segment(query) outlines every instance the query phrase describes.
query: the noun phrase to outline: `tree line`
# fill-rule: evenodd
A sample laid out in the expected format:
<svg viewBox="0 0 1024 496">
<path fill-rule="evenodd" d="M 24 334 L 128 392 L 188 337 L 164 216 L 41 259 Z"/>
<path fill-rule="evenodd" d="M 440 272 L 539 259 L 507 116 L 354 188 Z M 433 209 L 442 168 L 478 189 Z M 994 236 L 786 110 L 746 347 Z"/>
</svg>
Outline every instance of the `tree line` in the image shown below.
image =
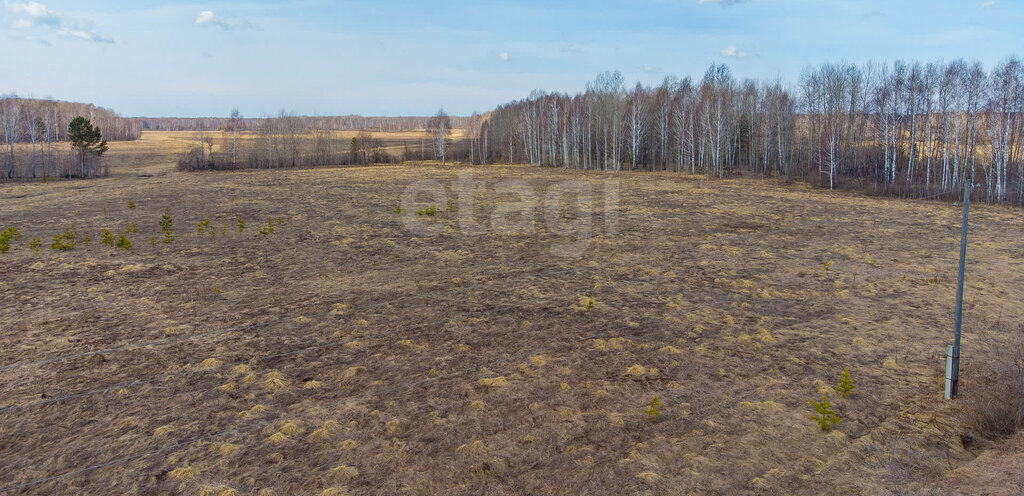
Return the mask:
<svg viewBox="0 0 1024 496">
<path fill-rule="evenodd" d="M 29 99 L 9 95 L 0 97 L 0 134 L 4 145 L 2 177 L 6 179 L 33 179 L 57 177 L 93 177 L 105 174 L 99 165 L 98 154 L 83 155 L 76 149 L 55 145 L 72 141 L 70 125 L 77 117 L 83 117 L 102 131 L 104 140 L 118 141 L 139 139 L 142 124 L 134 119 L 121 117 L 111 110 L 89 104 L 51 100 Z"/>
<path fill-rule="evenodd" d="M 380 132 L 410 132 L 426 128 L 432 116 L 411 116 L 379 117 L 354 115 L 342 116 L 300 116 L 282 110 L 277 116 L 265 116 L 257 118 L 228 117 L 178 118 L 139 118 L 143 130 L 188 131 L 214 131 L 226 129 L 231 126 L 243 131 L 257 131 L 266 125 L 266 120 L 280 118 L 283 114 L 295 120 L 300 127 L 310 130 L 358 131 L 362 130 Z M 468 121 L 467 117 L 451 116 L 454 127 L 465 127 Z"/>
<path fill-rule="evenodd" d="M 625 87 L 621 72 L 603 72 L 579 94 L 532 92 L 527 98 L 502 105 L 484 117 L 472 117 L 468 134 L 470 154 L 477 163 L 507 162 L 579 169 L 672 171 L 722 176 L 738 173 L 805 179 L 821 187 L 862 189 L 909 197 L 957 197 L 971 177 L 980 185 L 983 201 L 1024 203 L 1024 65 L 1014 56 L 987 70 L 980 63 L 958 60 L 950 62 L 830 63 L 804 69 L 796 86 L 778 80 L 735 79 L 726 65 L 713 64 L 700 79 L 667 77 L 658 85 Z"/>
<path fill-rule="evenodd" d="M 439 160 L 443 163 L 449 159 L 467 161 L 468 142 L 460 147 L 450 138 L 456 123 L 466 118 L 453 117 L 441 110 L 434 116 L 423 119 L 422 126 L 414 131 L 425 131 L 417 142 L 416 137 L 398 136 L 383 139 L 362 128 L 354 137 L 338 133 L 329 119 L 311 118 L 282 111 L 275 117 L 265 117 L 258 119 L 243 119 L 236 109 L 216 131 L 196 131 L 196 142 L 190 150 L 179 157 L 178 168 L 186 171 L 209 170 L 295 168 L 392 163 L 404 161 Z M 402 150 L 400 154 L 386 151 L 400 146 Z"/>
</svg>

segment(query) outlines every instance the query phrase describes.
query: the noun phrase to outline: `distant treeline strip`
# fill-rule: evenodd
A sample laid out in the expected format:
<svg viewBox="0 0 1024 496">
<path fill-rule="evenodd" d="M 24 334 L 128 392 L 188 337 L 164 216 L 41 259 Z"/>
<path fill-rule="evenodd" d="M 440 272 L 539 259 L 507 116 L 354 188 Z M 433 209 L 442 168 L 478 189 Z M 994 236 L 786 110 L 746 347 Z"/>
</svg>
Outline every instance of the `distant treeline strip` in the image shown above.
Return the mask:
<svg viewBox="0 0 1024 496">
<path fill-rule="evenodd" d="M 407 132 L 426 128 L 432 117 L 407 116 L 401 117 L 367 117 L 355 115 L 343 116 L 299 116 L 282 111 L 276 118 L 288 118 L 297 120 L 300 126 L 307 130 L 332 130 L 336 131 L 361 130 L 380 132 Z M 240 131 L 254 131 L 260 129 L 268 117 L 258 118 L 147 118 L 139 118 L 143 130 L 188 131 L 214 131 L 236 126 Z M 469 117 L 451 117 L 454 128 L 465 127 Z"/>
<path fill-rule="evenodd" d="M 667 77 L 659 86 L 625 88 L 620 72 L 602 74 L 582 92 L 573 95 L 535 91 L 527 98 L 500 106 L 477 126 L 466 130 L 475 153 L 487 163 L 505 162 L 580 169 L 623 170 L 661 170 L 722 176 L 738 173 L 805 179 L 822 187 L 863 189 L 900 196 L 957 198 L 972 175 L 981 186 L 980 200 L 1024 204 L 1024 65 L 1013 56 L 987 71 L 979 64 L 959 60 L 947 63 L 896 62 L 891 64 L 828 63 L 803 70 L 797 86 L 785 85 L 779 80 L 735 80 L 726 65 L 712 65 L 701 79 Z"/>
</svg>

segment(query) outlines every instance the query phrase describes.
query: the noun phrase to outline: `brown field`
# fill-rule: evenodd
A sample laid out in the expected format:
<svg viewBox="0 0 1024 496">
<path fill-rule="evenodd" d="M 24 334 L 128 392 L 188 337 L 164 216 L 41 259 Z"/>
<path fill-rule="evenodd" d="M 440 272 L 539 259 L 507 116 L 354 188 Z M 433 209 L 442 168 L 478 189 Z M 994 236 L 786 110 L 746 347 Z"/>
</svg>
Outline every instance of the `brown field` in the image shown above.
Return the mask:
<svg viewBox="0 0 1024 496">
<path fill-rule="evenodd" d="M 111 144 L 112 178 L 85 181 L 0 185 L 0 227 L 16 226 L 22 235 L 0 259 L 0 490 L 16 494 L 755 494 L 1016 493 L 1024 442 L 970 442 L 961 406 L 983 400 L 976 367 L 1024 320 L 1024 217 L 1019 210 L 983 205 L 973 210 L 966 306 L 961 401 L 942 401 L 945 346 L 951 342 L 960 209 L 950 204 L 869 198 L 748 179 L 715 180 L 661 173 L 586 173 L 525 167 L 445 167 L 421 164 L 330 169 L 186 173 L 174 171 L 174 155 L 194 140 L 185 133 L 145 133 L 140 142 Z M 537 210 L 534 234 L 468 234 L 458 227 L 459 203 L 430 217 L 394 212 L 407 185 L 427 179 L 451 187 L 465 171 L 479 181 L 521 180 L 542 194 L 558 182 L 572 180 L 593 186 L 594 200 L 579 212 L 559 211 L 567 219 L 593 215 L 594 237 L 580 257 L 552 256 L 551 247 L 564 241 Z M 828 434 L 811 422 L 809 402 L 829 394 L 843 420 Z M 490 189 L 466 203 L 478 218 L 493 215 L 509 198 Z M 53 235 L 72 225 L 92 242 L 64 253 L 49 248 Z M 603 193 L 613 179 L 619 184 L 618 233 L 611 232 Z M 175 242 L 150 246 L 165 207 L 173 217 Z M 130 251 L 101 244 L 102 229 L 118 234 L 134 224 Z M 840 399 L 831 388 L 845 368 L 857 382 L 853 395 Z M 414 234 L 404 223 L 441 226 L 437 235 Z M 661 415 L 643 413 L 656 395 Z M 27 248 L 32 237 L 42 238 L 39 254 Z M 202 235 L 196 225 L 206 217 L 212 222 Z M 257 234 L 273 218 L 274 233 Z"/>
</svg>

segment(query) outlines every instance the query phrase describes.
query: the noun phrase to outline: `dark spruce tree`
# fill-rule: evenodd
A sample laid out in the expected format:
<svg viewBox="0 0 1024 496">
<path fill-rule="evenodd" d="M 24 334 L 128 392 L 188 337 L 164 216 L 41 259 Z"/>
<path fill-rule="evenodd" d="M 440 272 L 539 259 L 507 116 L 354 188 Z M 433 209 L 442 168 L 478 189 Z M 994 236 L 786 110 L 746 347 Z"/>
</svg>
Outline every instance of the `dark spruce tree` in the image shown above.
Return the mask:
<svg viewBox="0 0 1024 496">
<path fill-rule="evenodd" d="M 93 176 L 93 170 L 87 167 L 87 159 L 89 155 L 94 155 L 98 157 L 108 150 L 107 141 L 102 139 L 102 135 L 99 127 L 94 127 L 90 121 L 82 116 L 77 116 L 69 123 L 68 130 L 68 136 L 73 148 L 77 150 L 79 155 L 79 164 L 81 168 L 81 177 L 89 177 Z M 69 180 L 72 174 L 69 170 Z"/>
</svg>

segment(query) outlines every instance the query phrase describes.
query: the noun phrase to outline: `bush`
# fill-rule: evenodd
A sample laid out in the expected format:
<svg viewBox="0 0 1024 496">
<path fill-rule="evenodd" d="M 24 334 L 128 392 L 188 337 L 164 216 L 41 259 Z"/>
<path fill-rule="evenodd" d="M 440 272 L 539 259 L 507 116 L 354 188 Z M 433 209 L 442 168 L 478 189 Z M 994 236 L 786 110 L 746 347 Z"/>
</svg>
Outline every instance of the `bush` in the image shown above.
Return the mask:
<svg viewBox="0 0 1024 496">
<path fill-rule="evenodd" d="M 3 229 L 0 233 L 0 253 L 6 253 L 10 248 L 10 243 L 20 237 L 20 234 L 17 228 L 13 227 Z"/>
<path fill-rule="evenodd" d="M 33 237 L 35 238 L 30 239 L 28 247 L 33 250 L 36 253 L 38 253 L 40 248 L 42 244 L 41 242 L 41 238 L 37 237 Z"/>
<path fill-rule="evenodd" d="M 132 244 L 130 240 L 127 236 L 127 233 L 122 233 L 120 235 L 115 243 L 115 246 L 123 250 L 127 250 L 131 248 Z"/>
<path fill-rule="evenodd" d="M 993 440 L 1013 435 L 1024 426 L 1024 325 L 1020 325 L 1017 329 L 1009 331 L 1009 342 L 992 343 L 985 357 L 979 355 L 972 360 L 964 361 L 961 369 L 960 382 L 962 397 L 962 420 L 969 431 L 969 437 Z"/>
<path fill-rule="evenodd" d="M 648 407 L 643 413 L 647 414 L 652 420 L 661 414 L 657 407 L 660 406 L 660 402 L 658 396 L 654 396 L 652 400 L 648 403 Z"/>
<path fill-rule="evenodd" d="M 274 233 L 275 229 L 274 227 L 274 223 L 272 218 L 268 218 L 267 224 L 262 227 L 259 232 L 260 235 L 265 236 Z"/>
<path fill-rule="evenodd" d="M 103 231 L 101 240 L 102 244 L 109 246 L 113 246 L 115 240 L 112 234 L 109 230 L 105 229 Z"/>
<path fill-rule="evenodd" d="M 51 246 L 52 249 L 60 251 L 69 251 L 74 249 L 77 240 L 77 236 L 74 225 L 69 226 L 61 233 L 54 235 L 53 242 Z"/>
</svg>

